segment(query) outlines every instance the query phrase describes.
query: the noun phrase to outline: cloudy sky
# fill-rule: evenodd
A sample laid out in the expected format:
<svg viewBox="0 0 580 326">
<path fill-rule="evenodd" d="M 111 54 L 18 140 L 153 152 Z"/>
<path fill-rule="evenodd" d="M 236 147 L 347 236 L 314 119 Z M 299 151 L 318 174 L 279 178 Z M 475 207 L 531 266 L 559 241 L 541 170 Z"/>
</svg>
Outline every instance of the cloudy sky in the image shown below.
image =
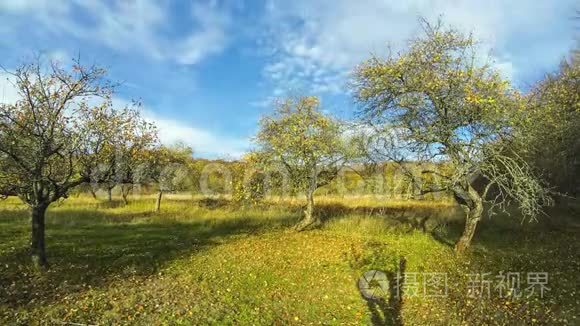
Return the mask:
<svg viewBox="0 0 580 326">
<path fill-rule="evenodd" d="M 555 69 L 560 61 L 578 41 L 580 6 L 573 0 L 490 0 L 486 1 L 448 0 L 335 0 L 205 1 L 137 0 L 100 1 L 94 0 L 0 0 L 0 64 L 9 69 L 38 53 L 66 64 L 79 55 L 83 63 L 99 63 L 109 69 L 110 78 L 123 83 L 116 95 L 119 104 L 138 98 L 144 103 L 144 114 L 159 125 L 162 140 L 167 143 L 181 140 L 193 146 L 199 157 L 236 157 L 249 148 L 249 139 L 255 133 L 259 116 L 270 111 L 272 99 L 288 93 L 307 93 L 321 96 L 326 110 L 347 118 L 354 107 L 345 92 L 346 81 L 353 66 L 371 55 L 384 55 L 388 46 L 397 49 L 404 48 L 406 40 L 418 32 L 418 17 L 422 16 L 433 21 L 440 17 L 447 23 L 477 36 L 481 42 L 482 55 L 490 55 L 498 69 L 518 87 L 525 89 L 544 74 Z M 14 93 L 4 75 L 0 80 L 0 101 L 14 101 Z"/>
</svg>

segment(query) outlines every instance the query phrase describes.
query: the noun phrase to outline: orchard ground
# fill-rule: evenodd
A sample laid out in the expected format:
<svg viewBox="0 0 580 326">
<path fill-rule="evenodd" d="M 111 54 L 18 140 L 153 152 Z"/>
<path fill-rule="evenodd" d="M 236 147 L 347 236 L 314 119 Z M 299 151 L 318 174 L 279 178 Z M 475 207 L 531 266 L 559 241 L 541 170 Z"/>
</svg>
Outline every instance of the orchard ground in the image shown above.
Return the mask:
<svg viewBox="0 0 580 326">
<path fill-rule="evenodd" d="M 477 231 L 472 248 L 465 256 L 456 256 L 452 247 L 462 228 L 461 210 L 446 202 L 396 200 L 362 197 L 317 197 L 317 210 L 326 222 L 320 229 L 297 233 L 290 227 L 299 220 L 302 209 L 298 200 L 274 199 L 258 205 L 237 205 L 224 198 L 199 198 L 186 195 L 168 195 L 160 213 L 154 213 L 154 197 L 141 197 L 124 206 L 120 200 L 111 203 L 81 196 L 51 206 L 47 216 L 47 250 L 51 269 L 45 273 L 32 270 L 28 253 L 30 231 L 28 211 L 15 197 L 0 202 L 0 324 L 275 324 L 353 324 L 429 325 L 524 324 L 576 325 L 580 323 L 580 232 L 577 209 L 572 206 L 552 212 L 552 218 L 541 218 L 537 223 L 521 224 L 518 215 L 485 218 Z M 391 281 L 384 300 L 367 300 L 361 296 L 357 283 L 362 274 L 370 270 L 384 271 Z M 518 274 L 520 282 L 512 296 L 502 287 L 501 275 L 509 275 L 513 281 Z M 538 282 L 544 274 L 548 277 L 542 298 Z"/>
</svg>

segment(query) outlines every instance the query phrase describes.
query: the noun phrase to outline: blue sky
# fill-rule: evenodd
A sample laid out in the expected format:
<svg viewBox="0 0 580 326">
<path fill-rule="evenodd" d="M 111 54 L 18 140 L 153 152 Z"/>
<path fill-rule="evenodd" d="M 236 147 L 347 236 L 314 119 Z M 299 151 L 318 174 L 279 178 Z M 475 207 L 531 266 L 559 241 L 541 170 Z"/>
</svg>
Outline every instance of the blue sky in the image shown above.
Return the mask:
<svg viewBox="0 0 580 326">
<path fill-rule="evenodd" d="M 235 158 L 250 147 L 250 137 L 256 132 L 259 116 L 270 111 L 272 100 L 285 94 L 307 93 L 321 96 L 325 109 L 341 117 L 348 117 L 354 109 L 345 89 L 349 73 L 356 64 L 373 54 L 384 55 L 388 46 L 399 50 L 418 30 L 418 16 L 433 20 L 441 15 L 446 23 L 476 35 L 481 41 L 482 57 L 490 55 L 497 68 L 518 87 L 524 89 L 547 72 L 556 69 L 558 63 L 577 43 L 580 24 L 576 13 L 580 8 L 574 0 L 507 0 L 503 1 L 423 0 L 337 0 L 201 1 L 137 0 L 102 1 L 92 0 L 0 0 L 0 64 L 9 69 L 36 53 L 67 63 L 73 57 L 80 55 L 82 62 L 99 64 L 108 67 L 111 79 L 123 82 L 115 97 L 120 104 L 139 98 L 144 104 L 144 115 L 158 124 L 162 141 L 168 143 L 182 140 L 194 147 L 197 156 Z M 11 101 L 15 95 L 5 77 L 0 79 L 0 100 Z"/>
</svg>

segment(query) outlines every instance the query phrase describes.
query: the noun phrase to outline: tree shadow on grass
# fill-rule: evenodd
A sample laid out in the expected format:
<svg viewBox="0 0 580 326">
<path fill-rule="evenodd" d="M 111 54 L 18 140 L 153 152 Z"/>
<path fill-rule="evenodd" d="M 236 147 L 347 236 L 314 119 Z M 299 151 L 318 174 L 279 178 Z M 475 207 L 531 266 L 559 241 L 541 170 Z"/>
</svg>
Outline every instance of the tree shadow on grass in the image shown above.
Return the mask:
<svg viewBox="0 0 580 326">
<path fill-rule="evenodd" d="M 130 277 L 145 277 L 156 274 L 163 266 L 172 261 L 209 248 L 238 235 L 263 232 L 288 225 L 295 218 L 290 216 L 266 221 L 259 217 L 240 217 L 191 220 L 185 221 L 140 221 L 130 214 L 114 214 L 104 211 L 66 209 L 52 212 L 47 225 L 47 253 L 51 267 L 48 272 L 38 273 L 31 269 L 27 244 L 29 230 L 27 212 L 22 211 L 19 217 L 1 221 L 4 228 L 0 235 L 11 240 L 16 237 L 27 237 L 18 242 L 21 245 L 0 250 L 0 306 L 12 308 L 30 308 L 37 305 L 46 305 L 68 295 L 84 291 L 88 287 L 104 287 L 112 281 Z M 77 223 L 73 221 L 88 217 L 89 221 Z"/>
<path fill-rule="evenodd" d="M 463 304 L 467 286 L 465 284 L 457 288 L 450 287 L 451 295 L 461 308 L 468 323 L 476 325 L 496 323 L 499 315 L 508 323 L 520 325 L 533 323 L 549 325 L 558 324 L 556 321 L 569 318 L 570 312 L 576 310 L 577 302 L 570 292 L 578 282 L 578 270 L 580 246 L 580 233 L 566 228 L 557 229 L 553 227 L 554 221 L 540 221 L 536 223 L 522 224 L 519 215 L 509 216 L 501 214 L 492 218 L 484 218 L 479 224 L 468 254 L 464 259 L 469 261 L 469 273 L 487 273 L 492 281 L 496 278 L 493 287 L 498 285 L 497 277 L 510 273 L 522 278 L 516 287 L 519 294 L 517 299 L 512 301 L 513 305 L 509 308 L 495 305 L 493 300 L 481 300 L 476 309 Z M 544 272 L 548 277 L 550 290 L 543 298 L 537 291 L 525 292 L 530 282 L 528 276 Z M 501 294 L 497 288 L 491 287 L 491 298 L 507 298 L 506 294 Z M 512 311 L 519 311 L 514 315 L 510 315 Z M 462 224 L 453 226 L 460 229 Z"/>
<path fill-rule="evenodd" d="M 500 213 L 491 217 L 485 216 L 478 223 L 472 243 L 472 247 L 491 251 L 511 250 L 518 247 L 522 242 L 528 242 L 533 239 L 535 243 L 541 244 L 540 239 L 544 239 L 548 242 L 551 237 L 565 236 L 578 232 L 570 226 L 569 222 L 558 217 L 559 211 L 555 210 L 550 216 L 539 216 L 537 221 L 528 222 L 524 221 L 518 212 Z M 433 238 L 439 242 L 452 247 L 463 232 L 465 220 L 462 218 L 447 222 L 440 227 L 434 229 L 430 232 Z"/>
<path fill-rule="evenodd" d="M 334 220 L 353 217 L 352 214 L 372 218 L 380 218 L 385 220 L 392 226 L 408 231 L 415 230 L 430 234 L 435 240 L 449 247 L 453 247 L 456 239 L 460 237 L 463 226 L 461 212 L 459 208 L 455 206 L 435 206 L 431 207 L 427 205 L 422 207 L 392 206 L 366 207 L 362 206 L 356 207 L 351 207 L 340 204 L 321 204 L 317 206 L 316 214 L 325 222 L 330 220 Z"/>
<path fill-rule="evenodd" d="M 388 282 L 388 292 L 385 299 L 384 297 L 370 298 L 363 297 L 367 304 L 367 306 L 371 315 L 371 323 L 374 325 L 403 326 L 402 311 L 403 303 L 404 277 L 403 277 L 406 267 L 406 260 L 402 257 L 398 267 L 398 271 L 387 271 L 385 272 Z"/>
</svg>

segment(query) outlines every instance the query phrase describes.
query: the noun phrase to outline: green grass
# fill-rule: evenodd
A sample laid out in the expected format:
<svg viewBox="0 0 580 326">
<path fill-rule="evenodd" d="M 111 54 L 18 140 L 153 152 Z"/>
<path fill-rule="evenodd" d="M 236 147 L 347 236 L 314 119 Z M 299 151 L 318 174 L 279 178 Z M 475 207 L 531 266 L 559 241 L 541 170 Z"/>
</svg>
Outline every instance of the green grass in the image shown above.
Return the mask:
<svg viewBox="0 0 580 326">
<path fill-rule="evenodd" d="M 0 324 L 249 324 L 342 324 L 365 325 L 371 323 L 397 324 L 397 318 L 406 325 L 547 324 L 578 324 L 580 251 L 578 226 L 544 222 L 521 226 L 518 219 L 499 216 L 481 223 L 471 252 L 466 257 L 456 257 L 451 246 L 461 229 L 457 212 L 447 203 L 388 201 L 365 198 L 319 198 L 319 212 L 326 220 L 320 230 L 297 233 L 288 228 L 300 217 L 300 207 L 293 201 L 279 200 L 258 206 L 235 206 L 226 201 L 175 196 L 164 201 L 161 214 L 152 213 L 154 198 L 141 198 L 126 205 L 99 202 L 85 197 L 73 198 L 50 208 L 47 219 L 47 248 L 51 269 L 41 274 L 30 267 L 28 256 L 29 226 L 27 212 L 14 198 L 0 203 Z M 384 302 L 368 302 L 362 298 L 356 285 L 361 274 L 370 269 L 382 270 L 392 276 L 403 267 L 406 275 L 416 275 L 419 282 L 425 281 L 425 273 L 447 273 L 448 295 L 444 297 L 413 296 L 408 292 L 412 285 L 408 279 L 401 300 L 391 299 Z M 501 271 L 521 272 L 525 286 L 525 272 L 548 272 L 550 277 L 546 297 L 514 298 L 469 298 L 468 293 L 468 273 L 488 272 L 496 275 Z"/>
</svg>

